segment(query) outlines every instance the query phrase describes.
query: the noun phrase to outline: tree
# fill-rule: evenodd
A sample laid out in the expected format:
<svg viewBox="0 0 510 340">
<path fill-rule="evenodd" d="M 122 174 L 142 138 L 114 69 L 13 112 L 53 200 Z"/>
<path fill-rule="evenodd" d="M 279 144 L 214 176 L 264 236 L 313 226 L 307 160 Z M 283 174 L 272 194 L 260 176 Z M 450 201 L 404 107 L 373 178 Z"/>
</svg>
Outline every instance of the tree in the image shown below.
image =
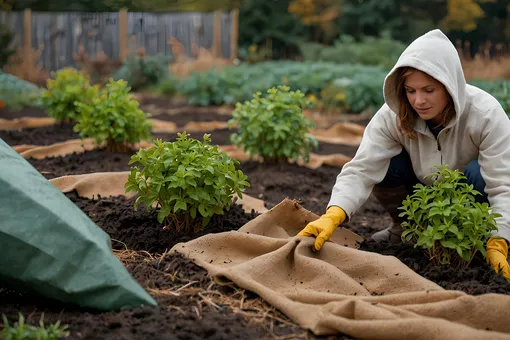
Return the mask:
<svg viewBox="0 0 510 340">
<path fill-rule="evenodd" d="M 336 20 L 339 16 L 341 11 L 341 0 L 292 0 L 289 5 L 288 10 L 291 13 L 299 17 L 304 25 L 316 28 L 314 40 L 318 41 L 327 42 L 335 35 L 338 33 L 338 26 Z"/>
<path fill-rule="evenodd" d="M 340 21 L 342 26 L 342 32 L 353 36 L 358 39 L 364 36 L 380 36 L 383 32 L 387 32 L 392 38 L 406 43 L 410 42 L 420 35 L 431 29 L 438 27 L 439 22 L 447 14 L 447 7 L 446 0 L 366 0 L 362 1 L 356 0 L 344 0 L 342 8 L 342 16 Z"/>
<path fill-rule="evenodd" d="M 245 48 L 253 44 L 261 45 L 270 42 L 273 58 L 281 58 L 280 52 L 285 49 L 297 51 L 297 47 L 300 37 L 304 32 L 304 26 L 297 17 L 287 12 L 290 0 L 246 0 L 246 4 L 240 9 L 239 20 L 239 46 Z"/>
<path fill-rule="evenodd" d="M 484 12 L 478 3 L 474 0 L 448 0 L 448 14 L 442 21 L 442 27 L 447 31 L 461 31 L 466 32 L 473 31 L 477 26 L 477 20 L 484 17 Z"/>
</svg>

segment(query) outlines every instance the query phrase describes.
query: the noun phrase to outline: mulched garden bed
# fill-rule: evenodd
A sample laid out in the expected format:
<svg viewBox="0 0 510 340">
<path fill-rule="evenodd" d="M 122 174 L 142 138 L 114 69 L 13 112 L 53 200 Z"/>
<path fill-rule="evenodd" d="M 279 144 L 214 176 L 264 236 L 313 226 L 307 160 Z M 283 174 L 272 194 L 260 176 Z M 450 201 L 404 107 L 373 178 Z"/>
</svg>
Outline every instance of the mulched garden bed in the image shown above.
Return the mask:
<svg viewBox="0 0 510 340">
<path fill-rule="evenodd" d="M 205 270 L 178 256 L 173 257 L 162 255 L 176 243 L 189 241 L 192 236 L 172 233 L 161 228 L 154 212 L 148 212 L 141 207 L 134 212 L 133 200 L 120 197 L 106 197 L 93 200 L 78 197 L 74 192 L 65 195 L 72 201 L 112 238 L 112 246 L 135 279 L 155 297 L 160 308 L 143 308 L 117 313 L 96 313 L 40 298 L 0 289 L 0 314 L 4 313 L 11 319 L 16 319 L 18 311 L 27 316 L 34 312 L 31 321 L 36 323 L 42 311 L 47 322 L 59 320 L 70 325 L 72 339 L 259 339 L 275 335 L 295 339 L 316 338 L 295 325 L 254 295 L 232 286 L 218 286 L 207 277 Z M 474 295 L 492 292 L 510 294 L 510 284 L 494 272 L 479 255 L 472 263 L 471 267 L 464 270 L 435 266 L 426 259 L 422 252 L 408 245 L 375 244 L 369 240 L 371 234 L 390 225 L 391 219 L 374 197 L 370 197 L 346 227 L 368 239 L 362 245 L 362 249 L 396 257 L 418 273 L 447 289 L 458 289 Z M 324 212 L 340 168 L 323 166 L 318 169 L 310 169 L 293 164 L 263 164 L 256 162 L 243 162 L 239 168 L 247 175 L 251 186 L 246 191 L 247 195 L 264 200 L 267 208 L 271 208 L 287 197 L 298 200 L 304 207 L 319 215 Z M 66 175 L 102 171 L 128 171 L 131 153 L 109 153 L 100 149 L 82 154 L 41 160 L 29 159 L 31 163 L 48 178 Z M 213 219 L 209 232 L 219 232 L 237 229 L 256 216 L 258 212 L 246 213 L 236 204 L 227 214 Z M 325 145 L 320 153 L 344 153 L 352 156 L 357 149 L 343 145 Z M 212 131 L 212 143 L 227 144 L 230 129 Z M 209 115 L 202 112 L 188 115 L 195 121 L 205 121 Z M 177 134 L 157 134 L 166 140 L 174 140 Z M 186 285 L 177 296 L 168 293 Z M 263 320 L 261 311 L 269 311 L 268 317 Z M 192 133 L 193 138 L 201 138 L 202 133 Z M 246 308 L 240 310 L 241 298 Z M 348 339 L 340 336 L 328 338 Z"/>
<path fill-rule="evenodd" d="M 58 123 L 53 125 L 27 129 L 19 130 L 10 130 L 4 131 L 0 130 L 0 138 L 4 140 L 8 144 L 12 146 L 24 144 L 33 145 L 48 145 L 73 139 L 79 139 L 78 133 L 74 132 L 73 129 L 74 124 L 68 123 Z"/>
</svg>

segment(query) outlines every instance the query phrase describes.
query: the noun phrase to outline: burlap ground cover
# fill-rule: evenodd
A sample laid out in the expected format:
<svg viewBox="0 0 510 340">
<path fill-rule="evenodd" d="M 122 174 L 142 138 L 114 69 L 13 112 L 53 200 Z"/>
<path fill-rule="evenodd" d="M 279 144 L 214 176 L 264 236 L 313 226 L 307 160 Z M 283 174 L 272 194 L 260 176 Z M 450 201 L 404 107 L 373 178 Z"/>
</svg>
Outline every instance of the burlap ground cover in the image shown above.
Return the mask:
<svg viewBox="0 0 510 340">
<path fill-rule="evenodd" d="M 419 338 L 437 338 L 438 333 L 429 334 L 427 330 L 431 328 L 441 331 L 456 332 L 461 336 L 469 338 L 482 338 L 487 335 L 456 324 L 452 325 L 443 323 L 439 326 L 435 325 L 435 319 L 427 320 L 420 319 L 421 308 L 413 309 L 414 304 L 430 306 L 428 297 L 430 293 L 418 294 L 419 298 L 413 295 L 401 297 L 396 307 L 405 306 L 401 309 L 395 309 L 395 303 L 387 299 L 388 294 L 401 293 L 410 287 L 417 291 L 423 290 L 438 289 L 437 285 L 420 277 L 415 281 L 416 277 L 412 271 L 399 269 L 400 261 L 393 262 L 386 267 L 380 265 L 379 259 L 371 264 L 361 268 L 347 269 L 350 284 L 346 286 L 344 281 L 329 281 L 333 276 L 340 280 L 346 280 L 345 268 L 335 263 L 334 267 L 343 271 L 341 275 L 328 275 L 328 280 L 316 271 L 312 274 L 312 278 L 307 277 L 307 270 L 301 269 L 311 267 L 308 257 L 314 259 L 317 255 L 306 253 L 305 249 L 309 249 L 308 240 L 296 240 L 292 233 L 304 222 L 296 223 L 284 222 L 283 232 L 279 221 L 267 220 L 267 213 L 256 218 L 250 216 L 251 225 L 246 223 L 238 226 L 243 228 L 240 232 L 228 231 L 210 236 L 219 237 L 225 235 L 224 239 L 209 238 L 208 235 L 198 239 L 209 244 L 205 246 L 198 241 L 182 244 L 176 244 L 172 252 L 181 253 L 189 258 L 193 258 L 202 267 L 219 276 L 228 278 L 236 282 L 238 286 L 256 292 L 280 310 L 285 312 L 293 321 L 313 330 L 318 334 L 325 333 L 349 332 L 359 338 L 383 338 L 382 331 L 389 338 L 404 338 L 412 335 L 421 334 Z M 88 178 L 82 177 L 63 178 L 52 180 L 57 185 L 67 184 L 62 187 L 64 191 L 76 189 L 80 192 L 80 190 L 92 190 L 87 194 L 82 192 L 82 196 L 89 196 L 94 192 L 98 193 L 98 189 L 91 189 L 90 183 L 95 184 L 102 182 L 96 178 Z M 475 300 L 466 302 L 459 298 L 464 298 L 463 294 L 446 292 L 440 289 L 438 295 L 434 295 L 433 300 L 451 302 L 458 308 L 466 309 L 464 303 L 479 303 Z M 470 315 L 478 319 L 477 327 L 481 329 L 489 328 L 494 330 L 507 331 L 499 325 L 493 325 L 494 321 L 488 321 L 479 317 L 474 311 L 473 314 L 457 316 L 461 323 L 471 324 Z M 346 255 L 335 248 L 333 255 L 323 252 L 325 258 L 315 260 L 328 263 L 337 258 L 349 258 L 349 261 L 343 260 L 343 264 L 350 264 L 354 267 L 359 266 L 352 254 Z M 402 289 L 390 275 L 384 279 L 374 280 L 371 276 L 375 268 L 379 269 L 374 272 L 380 277 L 381 269 L 389 268 L 398 271 L 398 276 L 403 275 L 396 281 L 408 283 Z M 216 311 L 221 310 L 214 306 L 224 307 L 216 298 L 203 294 L 207 299 L 201 301 L 199 305 L 205 305 Z M 276 327 L 271 331 L 282 334 L 301 331 L 300 328 L 286 327 Z M 89 216 L 97 213 L 98 209 L 107 209 L 103 205 L 108 205 L 107 198 L 94 203 L 95 210 Z M 288 320 L 275 313 L 271 315 L 273 322 L 283 325 L 287 325 Z M 360 229 L 370 221 L 360 216 L 355 223 L 353 230 Z M 277 263 L 277 273 L 261 263 L 256 263 L 266 257 L 271 264 Z M 353 279 L 352 277 L 357 271 L 366 272 L 368 266 L 371 270 L 361 279 Z M 323 315 L 327 311 L 326 321 L 322 321 L 315 317 L 311 317 L 312 312 Z M 69 192 L 70 197 L 85 208 L 85 204 L 83 198 L 72 197 L 73 192 Z M 303 261 L 304 267 L 289 267 L 287 260 L 295 266 L 296 261 Z M 371 306 L 376 302 L 385 306 L 376 310 L 366 307 Z M 25 147 L 17 149 L 21 152 L 34 152 L 34 148 Z M 246 337 L 260 338 L 260 334 L 251 333 L 247 330 Z M 231 251 L 225 251 L 225 244 L 236 243 Z M 167 257 L 159 258 L 160 263 L 170 259 L 176 262 L 176 257 Z M 365 305 L 363 299 L 352 299 L 353 296 L 370 297 Z M 263 223 L 257 223 L 262 229 L 255 227 L 253 221 L 260 221 L 262 217 L 266 218 Z M 212 257 L 217 256 L 217 247 L 221 248 L 221 256 L 211 262 Z M 367 324 L 380 318 L 385 322 L 378 322 L 372 327 Z M 248 308 L 242 308 L 242 302 L 236 308 L 245 314 Z M 294 225 L 294 231 L 285 230 L 285 225 Z M 122 183 L 122 174 L 116 174 L 115 178 Z M 323 167 L 332 170 L 327 165 L 311 171 L 320 172 Z M 307 315 L 306 320 L 300 319 L 299 312 Z M 250 162 L 250 167 L 255 168 L 262 165 Z M 370 206 L 364 211 L 366 216 L 370 216 Z M 442 319 L 448 320 L 447 313 L 439 315 Z M 118 189 L 118 187 L 111 179 L 106 181 Z M 402 333 L 395 333 L 395 329 L 403 329 L 407 331 Z M 270 191 L 265 185 L 263 197 Z M 244 271 L 245 267 L 253 269 L 254 273 Z M 299 217 L 299 215 L 293 210 L 290 216 Z M 490 338 L 498 338 L 493 332 L 489 333 Z M 136 258 L 140 255 L 128 254 L 131 259 Z M 341 251 L 348 251 L 343 245 L 339 245 Z M 417 324 L 421 327 L 411 328 L 409 324 Z M 291 282 L 294 286 L 289 288 L 284 285 Z M 281 212 L 272 215 L 282 216 L 287 215 Z M 358 261 L 362 263 L 372 262 L 366 259 Z M 247 278 L 254 278 L 253 282 L 242 280 Z M 195 252 L 201 253 L 208 255 L 196 256 Z M 121 190 L 117 189 L 113 194 L 120 194 Z M 273 212 L 278 211 L 282 206 L 278 206 Z M 305 211 L 304 216 L 312 217 Z M 378 298 L 380 294 L 385 294 L 383 298 Z M 256 238 L 245 237 L 249 234 Z M 298 186 L 299 182 L 295 182 L 293 186 Z M 297 333 L 289 337 L 298 337 Z M 256 248 L 248 245 L 257 244 Z M 291 274 L 287 279 L 284 274 Z M 330 287 L 341 287 L 335 290 Z M 332 291 L 327 292 L 324 286 Z M 335 171 L 331 171 L 327 174 L 331 175 Z M 299 275 L 305 275 L 303 280 Z M 413 308 L 408 310 L 408 304 Z M 69 179 L 80 180 L 74 182 Z M 245 249 L 248 254 L 243 255 Z M 261 281 L 264 287 L 259 286 Z M 392 319 L 395 322 L 386 322 Z M 252 316 L 252 321 L 257 316 Z M 107 188 L 103 184 L 102 189 Z M 297 273 L 298 277 L 292 277 Z M 461 305 L 455 305 L 460 301 Z M 333 308 L 332 302 L 336 303 Z M 108 192 L 102 194 L 107 196 Z M 312 201 L 313 197 L 307 199 Z M 369 205 L 374 203 L 368 201 Z M 310 293 L 309 296 L 303 293 Z M 374 215 L 379 215 L 379 211 Z M 209 261 L 209 266 L 205 264 Z M 171 295 L 171 291 L 166 293 Z M 446 309 L 451 307 L 451 303 Z M 323 306 L 328 306 L 325 310 Z M 122 256 L 126 255 L 125 251 Z"/>
</svg>

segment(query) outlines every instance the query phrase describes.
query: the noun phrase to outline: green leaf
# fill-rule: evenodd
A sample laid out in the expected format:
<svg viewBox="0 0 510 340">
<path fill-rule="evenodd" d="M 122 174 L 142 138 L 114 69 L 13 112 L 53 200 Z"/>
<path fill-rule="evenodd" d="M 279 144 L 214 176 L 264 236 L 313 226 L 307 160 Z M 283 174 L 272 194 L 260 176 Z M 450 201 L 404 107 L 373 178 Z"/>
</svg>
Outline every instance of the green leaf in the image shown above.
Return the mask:
<svg viewBox="0 0 510 340">
<path fill-rule="evenodd" d="M 179 211 L 180 210 L 186 211 L 187 210 L 187 206 L 186 201 L 182 200 L 179 201 L 178 200 L 174 206 L 173 211 L 174 213 Z"/>
</svg>

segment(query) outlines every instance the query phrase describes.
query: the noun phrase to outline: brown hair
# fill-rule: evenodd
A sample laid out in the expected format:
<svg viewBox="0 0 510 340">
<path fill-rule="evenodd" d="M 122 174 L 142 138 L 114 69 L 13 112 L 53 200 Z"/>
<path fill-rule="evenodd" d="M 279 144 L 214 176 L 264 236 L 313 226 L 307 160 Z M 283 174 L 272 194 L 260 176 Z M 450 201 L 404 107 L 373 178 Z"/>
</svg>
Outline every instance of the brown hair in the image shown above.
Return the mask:
<svg viewBox="0 0 510 340">
<path fill-rule="evenodd" d="M 408 100 L 404 85 L 406 77 L 412 73 L 420 70 L 410 67 L 403 67 L 398 69 L 396 74 L 397 84 L 396 91 L 399 103 L 399 109 L 397 115 L 399 130 L 406 136 L 411 139 L 417 138 L 414 129 L 415 122 L 419 115 L 414 110 Z M 446 126 L 455 115 L 455 109 L 452 97 L 451 96 L 445 88 L 445 90 L 448 94 L 448 102 L 442 113 L 443 120 L 439 125 Z M 444 84 L 440 84 L 444 87 Z"/>
</svg>

